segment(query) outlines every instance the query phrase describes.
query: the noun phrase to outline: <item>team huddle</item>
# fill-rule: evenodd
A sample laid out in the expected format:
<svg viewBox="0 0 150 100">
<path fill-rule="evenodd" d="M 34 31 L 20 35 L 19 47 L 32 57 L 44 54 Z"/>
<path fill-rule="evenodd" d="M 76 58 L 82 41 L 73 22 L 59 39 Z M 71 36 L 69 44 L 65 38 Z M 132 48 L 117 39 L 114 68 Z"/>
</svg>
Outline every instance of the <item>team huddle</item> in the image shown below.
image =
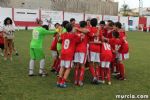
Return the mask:
<svg viewBox="0 0 150 100">
<path fill-rule="evenodd" d="M 30 54 L 31 58 L 29 66 L 29 76 L 33 76 L 34 74 L 33 70 L 34 68 L 34 60 L 40 59 L 40 67 L 39 74 L 43 76 L 47 74 L 44 69 L 45 63 L 45 57 L 42 48 L 42 41 L 45 35 L 48 34 L 54 34 L 53 40 L 50 48 L 52 53 L 53 61 L 53 65 L 51 71 L 57 73 L 57 86 L 61 88 L 65 88 L 67 87 L 68 77 L 72 68 L 74 68 L 74 84 L 78 86 L 83 86 L 84 82 L 84 77 L 85 69 L 89 70 L 92 76 L 92 84 L 102 84 L 106 83 L 111 86 L 111 75 L 115 75 L 118 80 L 125 80 L 125 69 L 124 64 L 121 62 L 129 58 L 129 49 L 127 40 L 127 36 L 120 22 L 118 22 L 114 23 L 114 22 L 110 20 L 109 19 L 105 25 L 105 21 L 100 21 L 100 23 L 97 22 L 99 21 L 95 18 L 89 19 L 86 21 L 80 21 L 79 24 L 76 24 L 76 20 L 73 18 L 71 18 L 70 21 L 63 21 L 62 26 L 58 23 L 55 24 L 55 30 L 48 30 L 48 26 L 46 25 L 34 29 L 32 35 L 32 39 L 30 47 Z"/>
</svg>

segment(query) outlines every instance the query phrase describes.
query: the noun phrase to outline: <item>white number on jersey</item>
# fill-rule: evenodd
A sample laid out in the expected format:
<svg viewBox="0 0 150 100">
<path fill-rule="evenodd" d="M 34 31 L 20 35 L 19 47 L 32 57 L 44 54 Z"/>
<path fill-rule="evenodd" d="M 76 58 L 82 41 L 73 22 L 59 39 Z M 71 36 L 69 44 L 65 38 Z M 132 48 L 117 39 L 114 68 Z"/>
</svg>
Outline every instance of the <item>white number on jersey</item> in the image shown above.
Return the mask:
<svg viewBox="0 0 150 100">
<path fill-rule="evenodd" d="M 33 34 L 33 39 L 36 39 L 36 41 L 39 37 L 39 32 L 34 30 L 32 36 Z"/>
<path fill-rule="evenodd" d="M 98 42 L 99 40 L 98 36 L 97 38 L 96 36 L 94 39 L 94 42 Z"/>
<path fill-rule="evenodd" d="M 111 48 L 109 44 L 107 43 L 102 44 L 104 45 L 104 49 L 107 50 L 111 50 Z"/>
<path fill-rule="evenodd" d="M 115 45 L 115 50 L 118 51 L 120 49 L 121 45 Z"/>
<path fill-rule="evenodd" d="M 68 39 L 67 38 L 64 42 L 64 49 L 68 49 L 70 44 L 70 40 Z"/>
</svg>

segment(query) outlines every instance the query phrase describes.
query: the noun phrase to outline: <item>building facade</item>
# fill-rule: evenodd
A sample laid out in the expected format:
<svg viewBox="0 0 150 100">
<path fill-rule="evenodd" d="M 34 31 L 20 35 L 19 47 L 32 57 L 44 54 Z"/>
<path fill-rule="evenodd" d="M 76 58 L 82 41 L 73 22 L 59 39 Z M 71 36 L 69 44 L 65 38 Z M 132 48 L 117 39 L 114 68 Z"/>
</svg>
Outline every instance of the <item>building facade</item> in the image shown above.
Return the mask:
<svg viewBox="0 0 150 100">
<path fill-rule="evenodd" d="M 0 6 L 7 7 L 19 8 L 36 9 L 40 9 L 38 8 L 53 10 L 64 11 L 81 13 L 85 12 L 84 13 L 96 14 L 111 15 L 117 15 L 118 13 L 118 3 L 113 0 L 0 0 Z"/>
</svg>

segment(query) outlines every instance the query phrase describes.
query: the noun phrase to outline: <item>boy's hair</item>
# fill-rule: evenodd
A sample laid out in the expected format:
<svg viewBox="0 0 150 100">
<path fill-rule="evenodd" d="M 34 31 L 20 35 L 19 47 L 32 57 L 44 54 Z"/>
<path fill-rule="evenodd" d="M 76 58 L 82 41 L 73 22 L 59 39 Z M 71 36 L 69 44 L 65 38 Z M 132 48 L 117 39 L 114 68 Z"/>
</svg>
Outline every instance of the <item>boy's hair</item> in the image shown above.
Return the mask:
<svg viewBox="0 0 150 100">
<path fill-rule="evenodd" d="M 81 28 L 83 28 L 87 26 L 87 22 L 85 21 L 80 21 L 80 23 L 79 23 Z"/>
<path fill-rule="evenodd" d="M 56 27 L 56 26 L 61 24 L 58 23 L 57 22 L 54 26 Z"/>
<path fill-rule="evenodd" d="M 85 21 L 91 21 L 91 19 L 89 18 Z"/>
<path fill-rule="evenodd" d="M 96 27 L 98 23 L 98 20 L 96 18 L 92 18 L 90 22 L 90 23 L 92 27 Z"/>
<path fill-rule="evenodd" d="M 71 18 L 70 21 L 71 22 L 76 21 L 75 18 Z"/>
<path fill-rule="evenodd" d="M 6 26 L 7 25 L 7 21 L 10 20 L 10 24 L 12 25 L 13 23 L 12 19 L 9 17 L 7 17 L 4 21 L 4 25 Z"/>
<path fill-rule="evenodd" d="M 43 25 L 42 27 L 47 30 L 49 30 L 49 26 L 47 25 Z"/>
<path fill-rule="evenodd" d="M 111 20 L 107 20 L 107 22 L 111 22 L 110 23 L 114 21 Z"/>
<path fill-rule="evenodd" d="M 105 25 L 105 21 L 100 21 L 100 23 L 98 24 L 102 25 L 100 24 Z"/>
<path fill-rule="evenodd" d="M 72 24 L 68 23 L 65 28 L 66 28 L 67 32 L 71 32 L 73 28 Z"/>
<path fill-rule="evenodd" d="M 114 26 L 114 22 L 109 20 L 110 21 L 106 21 L 109 22 L 108 26 L 113 27 Z"/>
<path fill-rule="evenodd" d="M 119 32 L 115 31 L 112 32 L 112 33 L 115 38 L 119 38 L 120 34 L 119 36 Z"/>
<path fill-rule="evenodd" d="M 114 25 L 118 28 L 121 29 L 122 28 L 122 24 L 120 22 L 116 22 Z"/>
<path fill-rule="evenodd" d="M 63 21 L 62 26 L 63 27 L 65 28 L 66 26 L 69 22 L 70 21 Z"/>
</svg>

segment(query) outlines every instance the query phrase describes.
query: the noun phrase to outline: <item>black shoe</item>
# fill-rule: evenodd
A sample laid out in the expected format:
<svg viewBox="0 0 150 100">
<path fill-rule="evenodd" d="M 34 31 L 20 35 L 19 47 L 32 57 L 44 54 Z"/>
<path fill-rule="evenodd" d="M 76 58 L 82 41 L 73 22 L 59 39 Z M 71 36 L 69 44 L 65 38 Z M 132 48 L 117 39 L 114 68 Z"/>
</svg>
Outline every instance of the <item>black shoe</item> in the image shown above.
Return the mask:
<svg viewBox="0 0 150 100">
<path fill-rule="evenodd" d="M 54 69 L 49 70 L 52 72 L 56 72 L 56 70 Z"/>
<path fill-rule="evenodd" d="M 19 53 L 14 54 L 17 56 L 19 56 Z"/>
</svg>

